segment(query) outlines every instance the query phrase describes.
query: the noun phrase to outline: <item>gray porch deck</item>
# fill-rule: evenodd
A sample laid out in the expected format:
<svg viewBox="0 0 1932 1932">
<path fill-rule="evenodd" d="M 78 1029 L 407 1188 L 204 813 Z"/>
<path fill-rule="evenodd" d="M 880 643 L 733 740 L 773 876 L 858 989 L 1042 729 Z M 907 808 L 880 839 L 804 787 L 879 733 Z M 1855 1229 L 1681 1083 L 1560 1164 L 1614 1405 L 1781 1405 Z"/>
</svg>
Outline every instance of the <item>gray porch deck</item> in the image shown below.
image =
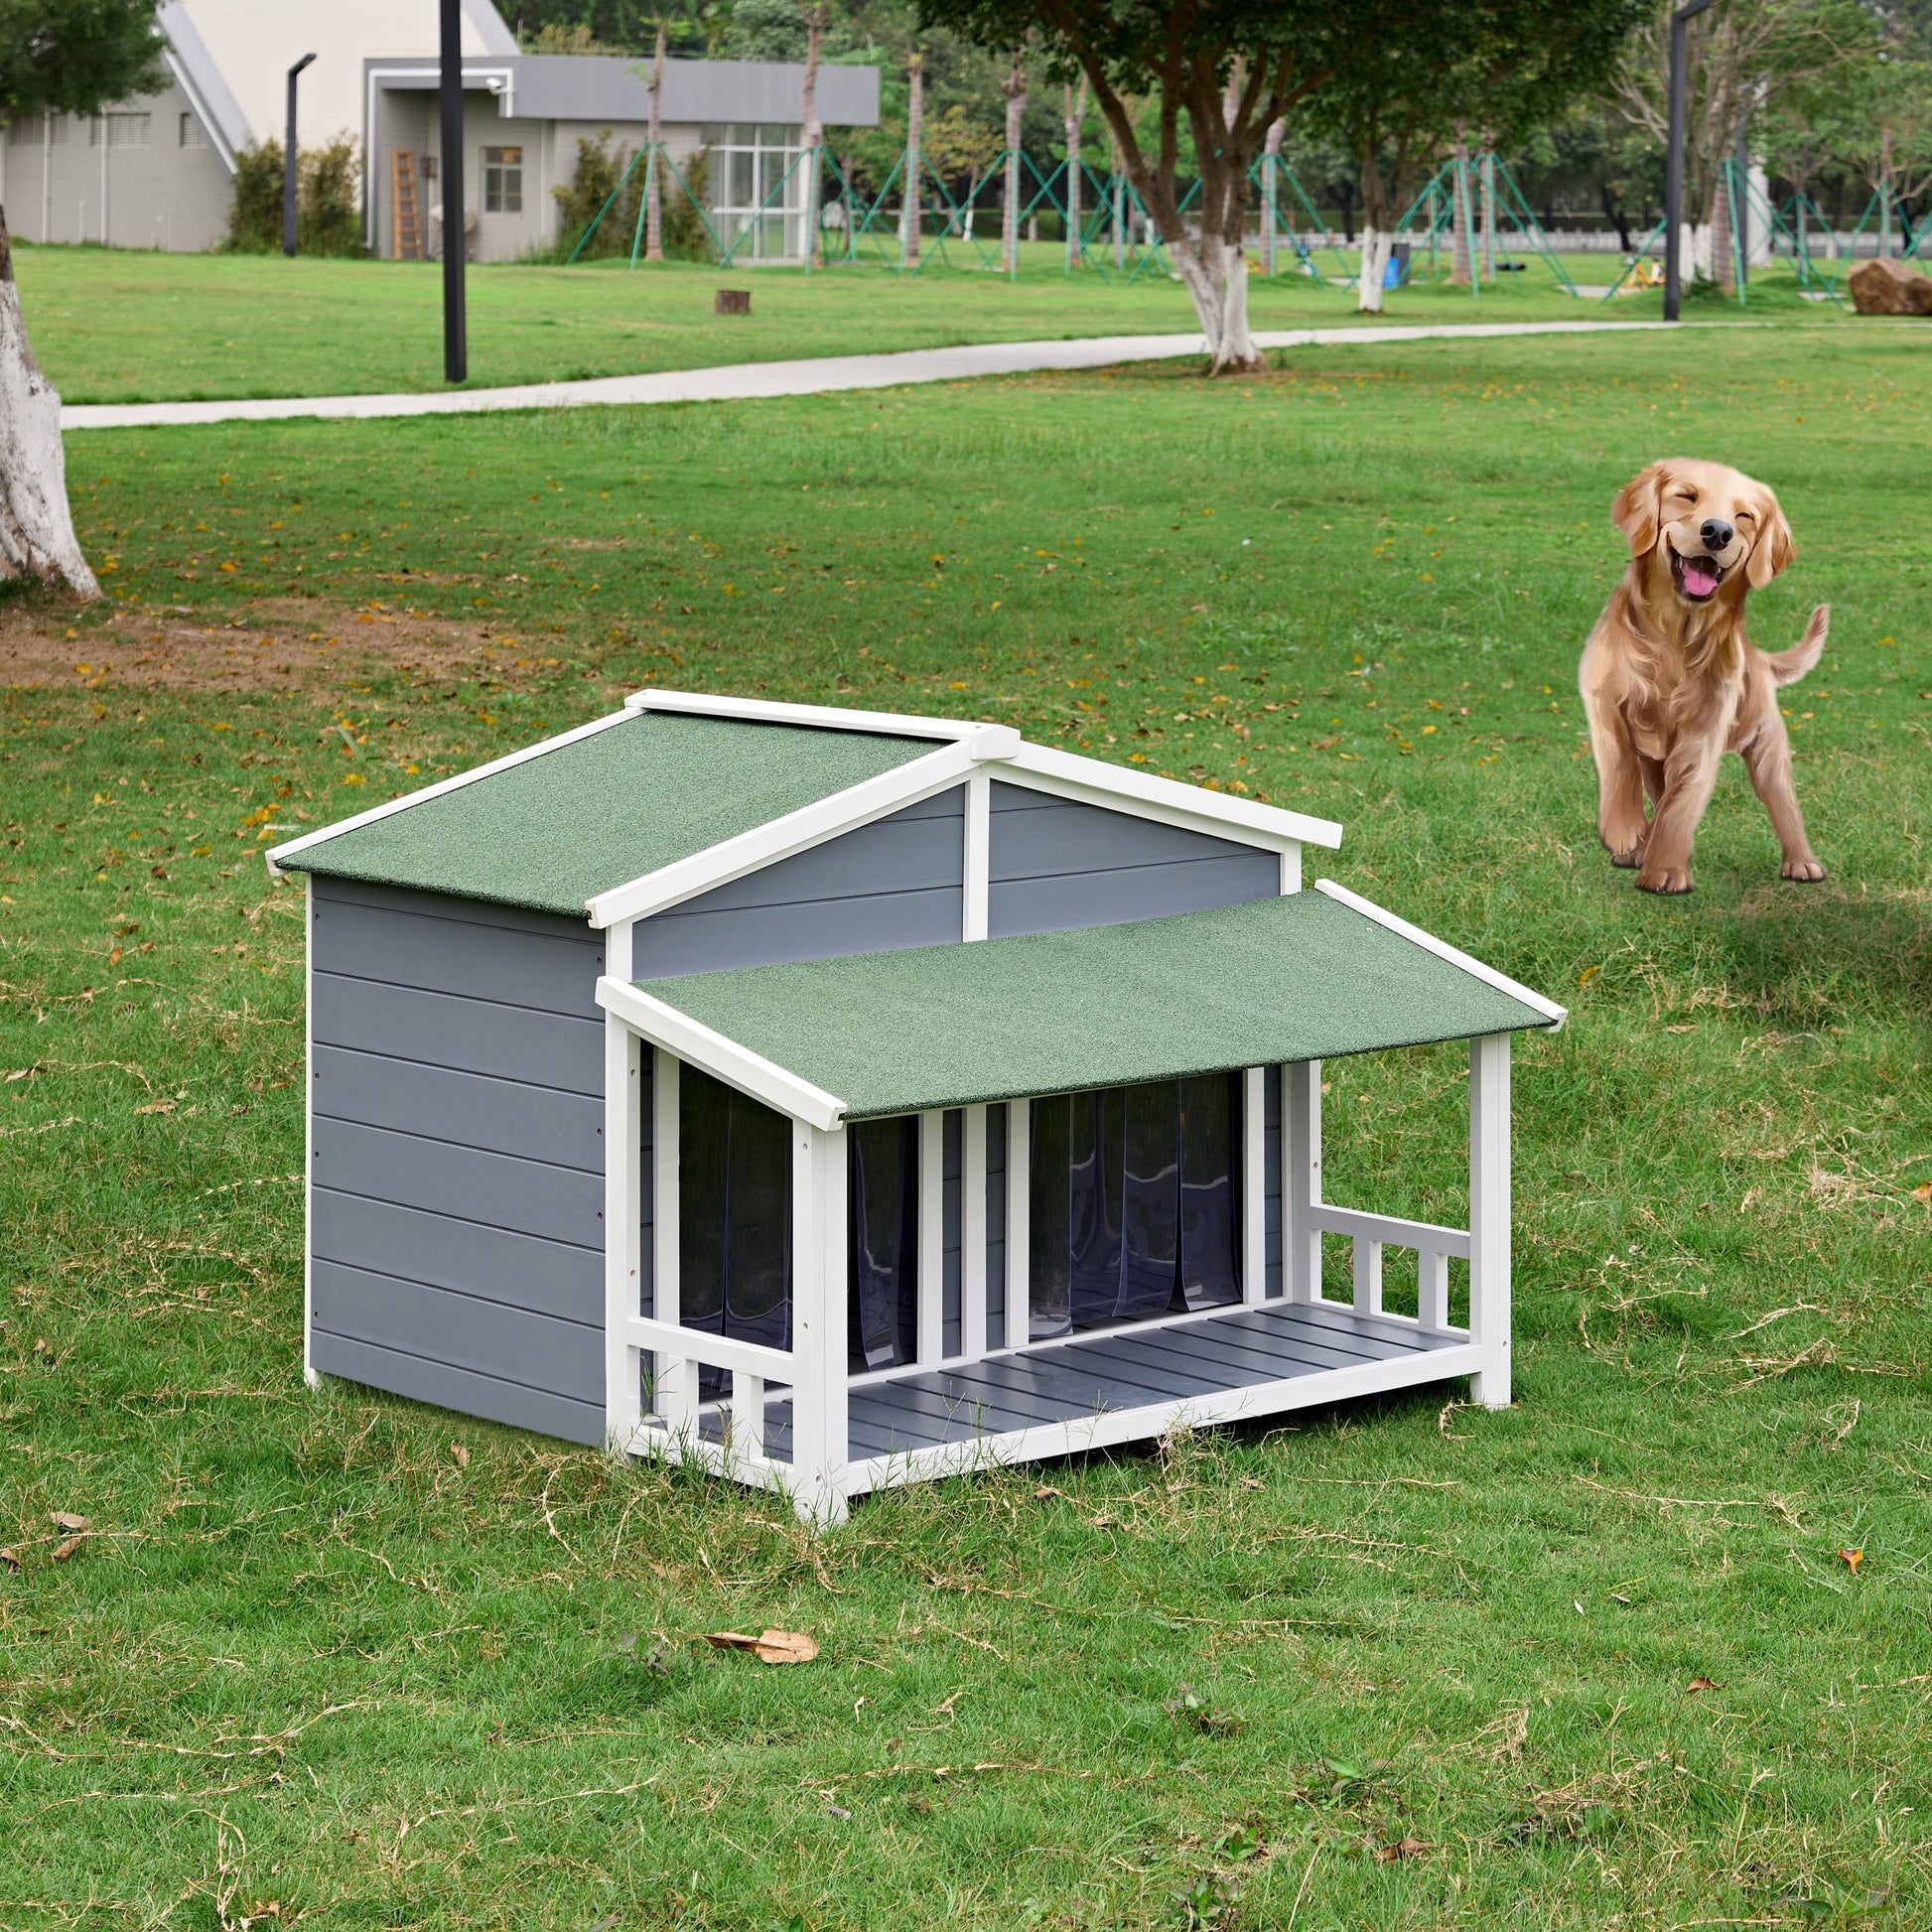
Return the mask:
<svg viewBox="0 0 1932 1932">
<path fill-rule="evenodd" d="M 1231 1394 L 1287 1383 L 1301 1384 L 1284 1401 L 1280 1388 L 1252 1414 L 1276 1413 L 1363 1392 L 1363 1370 L 1372 1389 L 1412 1386 L 1468 1372 L 1466 1330 L 1427 1332 L 1403 1320 L 1359 1314 L 1346 1305 L 1274 1301 L 1154 1327 L 1125 1326 L 1085 1332 L 1065 1341 L 858 1383 L 849 1395 L 849 1455 L 854 1463 L 936 1449 L 965 1448 L 1038 1430 L 1065 1429 L 1072 1449 L 1095 1420 L 1199 1401 L 1204 1421 L 1227 1418 Z M 771 1461 L 788 1464 L 792 1458 L 790 1393 L 777 1390 L 765 1400 L 764 1449 Z M 699 1433 L 711 1443 L 725 1440 L 729 1404 L 706 1410 Z M 1323 1384 L 1343 1378 L 1348 1386 L 1327 1392 Z"/>
</svg>

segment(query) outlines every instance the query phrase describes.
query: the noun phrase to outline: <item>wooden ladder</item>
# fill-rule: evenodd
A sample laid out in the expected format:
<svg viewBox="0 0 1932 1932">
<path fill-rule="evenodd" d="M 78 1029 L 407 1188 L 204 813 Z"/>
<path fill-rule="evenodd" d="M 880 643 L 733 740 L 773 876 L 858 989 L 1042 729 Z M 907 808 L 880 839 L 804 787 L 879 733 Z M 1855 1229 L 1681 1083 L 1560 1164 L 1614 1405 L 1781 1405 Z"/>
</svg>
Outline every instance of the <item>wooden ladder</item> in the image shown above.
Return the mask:
<svg viewBox="0 0 1932 1932">
<path fill-rule="evenodd" d="M 411 152 L 402 148 L 392 149 L 392 258 L 399 260 L 420 261 L 423 257 L 422 234 L 418 214 L 414 158 Z"/>
</svg>

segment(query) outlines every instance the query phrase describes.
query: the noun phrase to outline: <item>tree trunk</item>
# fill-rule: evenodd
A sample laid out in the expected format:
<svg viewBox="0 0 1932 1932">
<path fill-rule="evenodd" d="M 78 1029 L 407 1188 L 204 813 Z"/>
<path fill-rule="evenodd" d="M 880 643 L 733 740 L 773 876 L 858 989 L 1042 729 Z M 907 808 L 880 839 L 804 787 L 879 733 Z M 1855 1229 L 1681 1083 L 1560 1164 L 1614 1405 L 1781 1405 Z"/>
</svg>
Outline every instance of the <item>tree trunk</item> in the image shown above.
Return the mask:
<svg viewBox="0 0 1932 1932">
<path fill-rule="evenodd" d="M 72 525 L 66 487 L 60 398 L 34 358 L 19 303 L 4 212 L 0 208 L 0 576 L 29 579 L 91 600 L 100 597 L 99 587 L 81 552 Z"/>
<path fill-rule="evenodd" d="M 1083 170 L 1081 143 L 1086 101 L 1086 78 L 1082 72 L 1077 91 L 1070 85 L 1064 88 L 1063 108 L 1067 174 L 1065 194 L 1067 260 L 1069 270 L 1078 266 L 1081 258 L 1081 236 Z"/>
<path fill-rule="evenodd" d="M 1450 201 L 1450 284 L 1455 287 L 1471 287 L 1471 238 L 1468 227 L 1470 159 L 1468 146 L 1464 132 L 1458 128 L 1452 151 Z"/>
<path fill-rule="evenodd" d="M 662 82 L 668 43 L 668 20 L 660 18 L 657 25 L 654 57 L 650 83 L 645 193 L 646 197 L 645 261 L 662 262 L 662 168 L 660 107 Z"/>
<path fill-rule="evenodd" d="M 921 52 L 914 51 L 908 55 L 908 110 L 901 220 L 901 265 L 909 269 L 917 266 L 920 256 L 923 88 L 923 57 Z"/>
<path fill-rule="evenodd" d="M 1384 280 L 1392 251 L 1393 234 L 1372 223 L 1364 214 L 1361 243 L 1361 266 L 1358 281 L 1358 313 L 1379 314 L 1383 311 Z"/>
<path fill-rule="evenodd" d="M 1122 172 L 1122 158 L 1117 138 L 1113 144 L 1111 154 L 1111 187 L 1115 264 L 1117 272 L 1124 272 L 1125 240 L 1125 188 Z"/>
<path fill-rule="evenodd" d="M 1497 226 L 1496 219 L 1495 161 L 1493 149 L 1493 133 L 1485 128 L 1481 135 L 1483 149 L 1480 165 L 1482 267 L 1483 278 L 1493 284 L 1495 277 L 1496 239 Z"/>
<path fill-rule="evenodd" d="M 816 111 L 816 87 L 827 5 L 825 0 L 806 8 L 807 50 L 801 88 L 801 121 L 806 152 L 804 158 L 806 173 L 803 253 L 809 267 L 822 267 L 819 232 L 819 207 L 823 135 Z"/>
<path fill-rule="evenodd" d="M 1027 95 L 1023 51 L 1016 49 L 1012 69 L 1003 82 L 1006 99 L 1006 189 L 1003 221 L 1003 267 L 1010 276 L 1017 274 L 1020 212 L 1023 188 L 1020 145 Z"/>
<path fill-rule="evenodd" d="M 1271 279 L 1277 271 L 1277 240 L 1279 220 L 1279 188 L 1282 150 L 1286 124 L 1285 118 L 1277 118 L 1269 127 L 1266 135 L 1263 183 L 1264 217 L 1264 271 Z"/>
<path fill-rule="evenodd" d="M 1725 178 L 1721 169 L 1718 174 L 1712 201 L 1711 217 L 1711 256 L 1713 277 L 1722 293 L 1728 295 L 1735 293 L 1735 279 L 1732 253 L 1729 197 Z"/>
<path fill-rule="evenodd" d="M 1618 235 L 1620 251 L 1626 254 L 1632 252 L 1632 242 L 1627 213 L 1620 202 L 1614 198 L 1608 184 L 1599 185 L 1599 199 L 1604 214 L 1612 223 Z"/>
</svg>

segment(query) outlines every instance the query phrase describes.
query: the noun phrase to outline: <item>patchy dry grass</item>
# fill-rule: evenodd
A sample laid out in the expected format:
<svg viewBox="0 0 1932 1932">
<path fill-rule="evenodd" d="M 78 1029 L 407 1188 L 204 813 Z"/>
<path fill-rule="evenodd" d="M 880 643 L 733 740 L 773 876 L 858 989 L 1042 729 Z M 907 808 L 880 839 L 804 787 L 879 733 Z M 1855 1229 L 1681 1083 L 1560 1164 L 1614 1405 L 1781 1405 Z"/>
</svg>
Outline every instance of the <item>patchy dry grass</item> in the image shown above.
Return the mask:
<svg viewBox="0 0 1932 1932">
<path fill-rule="evenodd" d="M 1716 378 L 1661 383 L 1643 344 L 1408 348 L 1211 391 L 1158 372 L 554 423 L 282 427 L 76 440 L 71 461 L 89 545 L 118 557 L 113 611 L 9 610 L 0 717 L 0 1600 L 1 1922 L 10 1926 L 636 1927 L 1661 1927 L 1926 1922 L 1932 1232 L 1926 872 L 1932 668 L 1923 639 L 1927 392 L 1899 336 L 1740 345 Z M 767 1501 L 334 1384 L 312 1396 L 299 1378 L 300 897 L 259 865 L 269 839 L 585 717 L 644 677 L 1015 719 L 1035 734 L 1328 812 L 1349 828 L 1334 874 L 1570 1002 L 1571 1028 L 1524 1044 L 1517 1077 L 1518 1407 L 1474 1412 L 1456 1388 L 880 1496 L 817 1545 Z M 1775 884 L 1775 844 L 1733 770 L 1708 820 L 1690 901 L 1645 900 L 1596 852 L 1572 668 L 1616 562 L 1606 498 L 1639 461 L 1677 447 L 1732 458 L 1780 484 L 1802 561 L 1754 610 L 1766 640 L 1791 637 L 1814 597 L 1836 606 L 1827 662 L 1792 693 L 1801 794 L 1833 879 L 1810 892 Z M 1327 1068 L 1335 1196 L 1431 1217 L 1459 1213 L 1453 1054 L 1376 1056 Z M 809 1629 L 820 1659 L 784 1670 L 703 1645 L 704 1631 Z"/>
</svg>

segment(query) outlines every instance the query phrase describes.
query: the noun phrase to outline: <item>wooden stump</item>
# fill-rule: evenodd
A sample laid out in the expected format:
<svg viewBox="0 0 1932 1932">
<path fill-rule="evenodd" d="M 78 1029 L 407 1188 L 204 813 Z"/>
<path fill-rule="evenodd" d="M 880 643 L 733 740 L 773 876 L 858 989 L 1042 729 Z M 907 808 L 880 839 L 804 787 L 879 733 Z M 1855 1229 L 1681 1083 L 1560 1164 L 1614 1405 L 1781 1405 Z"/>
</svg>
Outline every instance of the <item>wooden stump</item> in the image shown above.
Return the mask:
<svg viewBox="0 0 1932 1932">
<path fill-rule="evenodd" d="M 719 316 L 736 315 L 749 315 L 751 311 L 751 294 L 750 290 L 718 289 L 714 299 L 714 314 Z"/>
</svg>

